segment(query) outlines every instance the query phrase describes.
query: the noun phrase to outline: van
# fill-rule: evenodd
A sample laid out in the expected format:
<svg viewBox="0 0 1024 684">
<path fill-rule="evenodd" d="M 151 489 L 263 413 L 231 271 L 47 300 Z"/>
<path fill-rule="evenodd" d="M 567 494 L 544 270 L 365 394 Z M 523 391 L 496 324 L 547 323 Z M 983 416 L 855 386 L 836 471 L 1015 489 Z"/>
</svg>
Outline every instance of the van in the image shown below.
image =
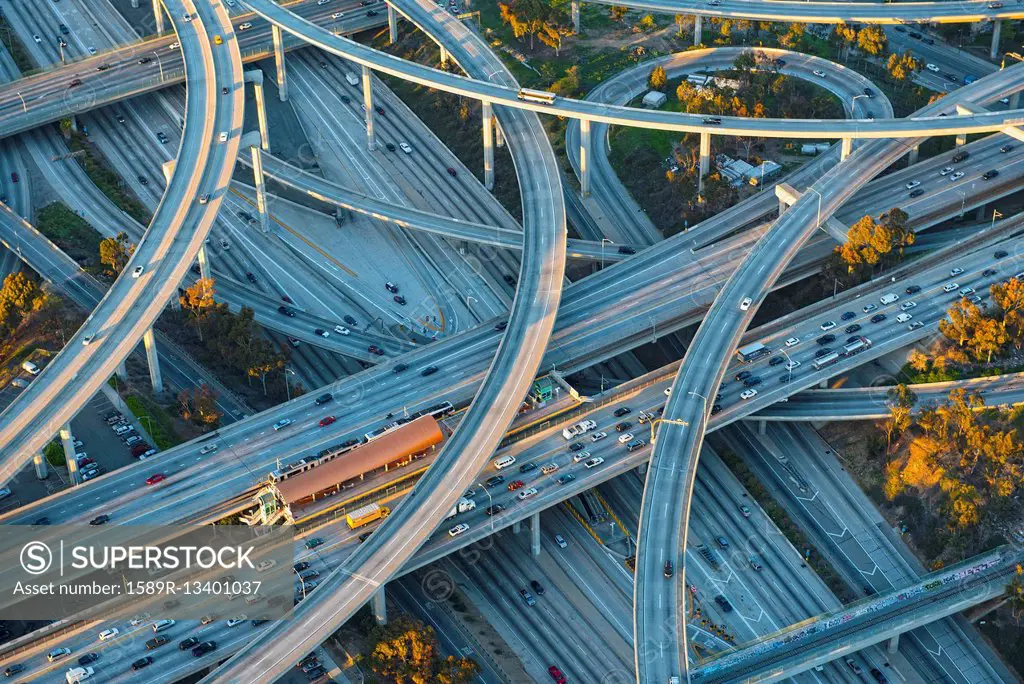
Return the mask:
<svg viewBox="0 0 1024 684">
<path fill-rule="evenodd" d="M 512 465 L 516 462 L 516 458 L 513 456 L 505 456 L 498 459 L 493 462 L 494 467 L 499 470 L 503 469 Z"/>
<path fill-rule="evenodd" d="M 647 444 L 642 440 L 638 440 L 631 441 L 627 446 L 627 451 L 630 452 L 643 448 Z"/>
<path fill-rule="evenodd" d="M 65 677 L 67 684 L 77 684 L 91 677 L 95 672 L 92 667 L 77 667 L 67 671 Z"/>
<path fill-rule="evenodd" d="M 970 287 L 964 287 L 959 290 L 958 294 L 962 297 L 967 297 L 974 294 L 975 292 L 974 288 Z"/>
<path fill-rule="evenodd" d="M 162 631 L 171 627 L 175 624 L 175 620 L 167 619 L 163 620 L 160 620 L 153 623 L 152 628 L 154 632 L 158 632 Z"/>
<path fill-rule="evenodd" d="M 22 369 L 34 376 L 39 374 L 40 370 L 37 365 L 30 361 L 26 361 L 22 363 Z"/>
<path fill-rule="evenodd" d="M 359 79 L 354 73 L 350 72 L 346 72 L 345 77 L 346 81 L 352 86 L 357 86 L 359 83 Z"/>
<path fill-rule="evenodd" d="M 897 322 L 904 323 L 912 319 L 912 315 L 907 313 L 900 313 L 896 318 Z"/>
<path fill-rule="evenodd" d="M 48 661 L 52 663 L 59 660 L 71 655 L 71 650 L 65 647 L 61 647 L 53 650 L 48 653 L 47 656 Z"/>
<path fill-rule="evenodd" d="M 881 304 L 888 305 L 898 301 L 899 297 L 898 294 L 891 293 L 883 295 L 880 299 Z"/>
</svg>

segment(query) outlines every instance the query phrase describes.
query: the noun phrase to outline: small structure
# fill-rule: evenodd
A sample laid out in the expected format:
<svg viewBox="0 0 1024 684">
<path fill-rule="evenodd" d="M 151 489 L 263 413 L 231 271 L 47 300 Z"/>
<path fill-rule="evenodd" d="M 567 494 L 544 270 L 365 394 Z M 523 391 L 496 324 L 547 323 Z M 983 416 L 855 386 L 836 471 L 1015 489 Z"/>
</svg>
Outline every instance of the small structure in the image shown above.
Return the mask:
<svg viewBox="0 0 1024 684">
<path fill-rule="evenodd" d="M 749 183 L 755 187 L 760 185 L 780 172 L 782 167 L 779 164 L 769 160 L 766 160 L 756 167 L 753 168 L 749 176 Z"/>
<path fill-rule="evenodd" d="M 666 102 L 667 96 L 662 92 L 654 90 L 650 90 L 643 98 L 642 102 L 645 107 L 652 109 L 658 108 Z"/>
</svg>

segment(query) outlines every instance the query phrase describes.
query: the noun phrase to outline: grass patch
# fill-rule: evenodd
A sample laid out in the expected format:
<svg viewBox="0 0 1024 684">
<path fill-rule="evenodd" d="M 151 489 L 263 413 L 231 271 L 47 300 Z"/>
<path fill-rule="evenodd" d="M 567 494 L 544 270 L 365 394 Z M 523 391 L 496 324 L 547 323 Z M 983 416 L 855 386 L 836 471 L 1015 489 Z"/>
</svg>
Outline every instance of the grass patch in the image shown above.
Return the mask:
<svg viewBox="0 0 1024 684">
<path fill-rule="evenodd" d="M 62 445 L 55 441 L 51 441 L 44 447 L 43 452 L 45 458 L 48 464 L 53 467 L 66 467 L 66 457 Z"/>
<path fill-rule="evenodd" d="M 718 450 L 718 454 L 754 499 L 769 516 L 794 547 L 799 550 L 810 549 L 810 559 L 806 562 L 822 579 L 834 594 L 845 604 L 856 598 L 846 583 L 834 569 L 825 557 L 812 545 L 800 529 L 792 520 L 786 512 L 775 500 L 746 464 L 736 454 L 729 450 Z"/>
<path fill-rule="evenodd" d="M 125 188 L 119 176 L 108 167 L 85 136 L 80 133 L 72 133 L 70 146 L 73 152 L 79 153 L 75 157 L 95 185 L 120 209 L 144 226 L 149 224 L 152 217 L 146 207 Z"/>
<path fill-rule="evenodd" d="M 0 38 L 7 50 L 11 55 L 18 69 L 23 75 L 36 69 L 36 65 L 25 50 L 16 33 L 7 21 L 5 16 L 0 13 Z"/>
<path fill-rule="evenodd" d="M 173 418 L 166 410 L 150 399 L 141 395 L 128 394 L 123 398 L 127 406 L 154 440 L 154 446 L 161 450 L 165 450 L 184 442 L 175 431 Z"/>
<path fill-rule="evenodd" d="M 86 270 L 100 270 L 99 257 L 99 245 L 103 237 L 82 218 L 61 202 L 53 202 L 40 209 L 36 214 L 35 222 L 37 229 L 52 241 Z"/>
</svg>

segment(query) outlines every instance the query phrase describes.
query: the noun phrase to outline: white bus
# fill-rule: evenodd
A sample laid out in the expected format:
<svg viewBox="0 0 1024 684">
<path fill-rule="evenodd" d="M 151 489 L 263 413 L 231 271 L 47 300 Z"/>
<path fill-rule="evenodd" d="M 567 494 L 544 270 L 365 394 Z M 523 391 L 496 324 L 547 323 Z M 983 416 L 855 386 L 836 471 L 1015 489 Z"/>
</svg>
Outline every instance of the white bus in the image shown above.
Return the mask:
<svg viewBox="0 0 1024 684">
<path fill-rule="evenodd" d="M 771 349 L 758 342 L 744 346 L 736 350 L 737 357 L 741 362 L 750 363 L 758 359 L 771 354 Z"/>
<path fill-rule="evenodd" d="M 521 88 L 518 93 L 518 99 L 525 101 L 550 105 L 554 104 L 556 94 L 549 92 L 523 88 Z"/>
</svg>

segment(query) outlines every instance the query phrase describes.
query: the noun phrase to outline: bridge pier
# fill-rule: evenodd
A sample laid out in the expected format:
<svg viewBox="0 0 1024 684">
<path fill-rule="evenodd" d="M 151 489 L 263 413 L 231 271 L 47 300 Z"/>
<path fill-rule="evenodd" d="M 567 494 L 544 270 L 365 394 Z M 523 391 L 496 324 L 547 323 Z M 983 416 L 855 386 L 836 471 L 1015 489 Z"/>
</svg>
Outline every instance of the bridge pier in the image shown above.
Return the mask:
<svg viewBox="0 0 1024 684">
<path fill-rule="evenodd" d="M 269 138 L 269 134 L 264 94 L 263 79 L 263 72 L 259 70 L 252 70 L 244 72 L 244 81 L 253 83 L 259 131 L 261 139 L 261 148 L 265 151 L 270 152 Z"/>
<path fill-rule="evenodd" d="M 967 133 L 958 133 L 955 139 L 955 146 L 958 147 L 965 145 L 967 141 Z"/>
<path fill-rule="evenodd" d="M 818 385 L 819 389 L 828 389 L 828 379 L 824 379 L 820 381 Z"/>
<path fill-rule="evenodd" d="M 711 134 L 707 132 L 700 132 L 700 138 L 699 161 L 699 173 L 698 194 L 703 195 L 704 179 L 708 172 L 710 163 L 710 148 Z"/>
<path fill-rule="evenodd" d="M 376 621 L 379 625 L 383 625 L 387 624 L 386 597 L 385 590 L 386 585 L 382 585 L 373 596 L 371 600 L 371 607 Z"/>
<path fill-rule="evenodd" d="M 487 190 L 493 190 L 494 184 L 494 124 L 493 105 L 489 102 L 482 102 L 482 109 L 483 154 L 484 160 L 484 184 Z"/>
<path fill-rule="evenodd" d="M 71 482 L 73 486 L 80 484 L 77 462 L 75 458 L 74 439 L 71 429 L 70 423 L 65 423 L 60 430 L 59 434 L 64 452 Z"/>
<path fill-rule="evenodd" d="M 45 458 L 40 451 L 33 456 L 33 462 L 37 479 L 43 480 L 48 478 L 48 466 Z"/>
<path fill-rule="evenodd" d="M 540 514 L 539 512 L 533 514 L 530 519 L 531 537 L 531 552 L 533 556 L 539 556 L 541 551 Z"/>
<path fill-rule="evenodd" d="M 999 47 L 1001 35 L 1001 28 L 1002 22 L 999 20 L 993 20 L 993 34 L 990 52 L 990 59 L 995 60 L 999 53 Z"/>
<path fill-rule="evenodd" d="M 392 4 L 388 3 L 387 7 L 388 15 L 389 37 L 389 41 L 392 45 L 396 43 L 398 34 L 397 27 L 397 14 Z"/>
<path fill-rule="evenodd" d="M 276 25 L 272 25 L 272 32 L 275 60 L 277 85 L 279 94 L 279 100 L 283 102 L 287 100 L 287 83 L 285 59 L 285 54 L 282 31 L 280 27 Z"/>
<path fill-rule="evenodd" d="M 155 27 L 155 32 L 158 34 L 162 34 L 165 29 L 162 4 L 161 0 L 152 0 L 152 6 L 154 15 Z"/>
<path fill-rule="evenodd" d="M 591 129 L 591 124 L 590 120 L 585 118 L 580 120 L 580 133 L 581 139 L 580 162 L 580 169 L 581 193 L 584 198 L 590 196 L 590 159 L 592 146 Z"/>
<path fill-rule="evenodd" d="M 698 46 L 702 44 L 702 15 L 695 15 L 694 20 L 694 45 Z"/>
<path fill-rule="evenodd" d="M 494 120 L 495 144 L 496 148 L 504 148 L 505 140 L 499 120 Z"/>
<path fill-rule="evenodd" d="M 440 57 L 440 63 L 443 65 L 449 61 L 450 56 L 448 52 L 444 46 L 439 45 Z"/>
<path fill-rule="evenodd" d="M 917 163 L 919 158 L 919 145 L 914 145 L 910 150 L 908 154 L 908 166 L 911 166 Z"/>
<path fill-rule="evenodd" d="M 580 32 L 580 0 L 572 0 L 571 5 L 571 16 L 573 27 L 573 32 L 578 35 Z"/>
<path fill-rule="evenodd" d="M 986 216 L 985 206 L 984 204 L 976 208 L 976 221 L 983 221 Z"/>
<path fill-rule="evenodd" d="M 521 521 L 515 521 L 512 526 L 512 530 L 513 534 L 519 534 L 519 533 L 521 529 Z"/>
<path fill-rule="evenodd" d="M 154 394 L 159 395 L 163 393 L 163 384 L 158 355 L 153 328 L 149 327 L 144 334 L 143 339 Z"/>
<path fill-rule="evenodd" d="M 852 151 L 853 138 L 843 138 L 841 141 L 841 161 L 846 159 Z"/>
<path fill-rule="evenodd" d="M 759 435 L 764 436 L 767 432 L 767 421 L 762 419 L 758 421 L 758 426 L 757 430 Z"/>
<path fill-rule="evenodd" d="M 201 245 L 199 250 L 197 259 L 200 270 L 200 278 L 207 279 L 211 278 L 211 271 L 206 250 L 205 245 Z M 119 369 L 119 375 L 120 373 L 120 367 Z"/>
<path fill-rule="evenodd" d="M 1008 108 L 1009 109 L 1019 109 L 1020 94 L 1021 95 L 1020 91 L 1012 93 L 1009 98 L 1010 102 Z"/>
<path fill-rule="evenodd" d="M 887 646 L 887 652 L 890 654 L 895 654 L 898 650 L 900 635 L 898 634 L 889 639 Z"/>
<path fill-rule="evenodd" d="M 259 214 L 261 230 L 264 234 L 269 233 L 269 215 L 267 207 L 264 172 L 262 166 L 262 154 L 259 146 L 253 144 L 250 148 L 251 152 L 257 203 L 257 209 Z"/>
<path fill-rule="evenodd" d="M 648 469 L 648 463 L 645 462 L 639 465 L 636 469 L 637 474 L 643 478 L 646 476 Z"/>
<path fill-rule="evenodd" d="M 374 120 L 374 115 L 372 95 L 372 71 L 367 67 L 362 65 L 362 77 L 363 95 L 365 110 L 365 118 L 368 144 L 368 150 L 371 151 L 375 150 Z"/>
<path fill-rule="evenodd" d="M 117 376 L 123 380 L 127 379 L 126 359 L 122 359 L 118 364 L 116 371 Z"/>
</svg>

